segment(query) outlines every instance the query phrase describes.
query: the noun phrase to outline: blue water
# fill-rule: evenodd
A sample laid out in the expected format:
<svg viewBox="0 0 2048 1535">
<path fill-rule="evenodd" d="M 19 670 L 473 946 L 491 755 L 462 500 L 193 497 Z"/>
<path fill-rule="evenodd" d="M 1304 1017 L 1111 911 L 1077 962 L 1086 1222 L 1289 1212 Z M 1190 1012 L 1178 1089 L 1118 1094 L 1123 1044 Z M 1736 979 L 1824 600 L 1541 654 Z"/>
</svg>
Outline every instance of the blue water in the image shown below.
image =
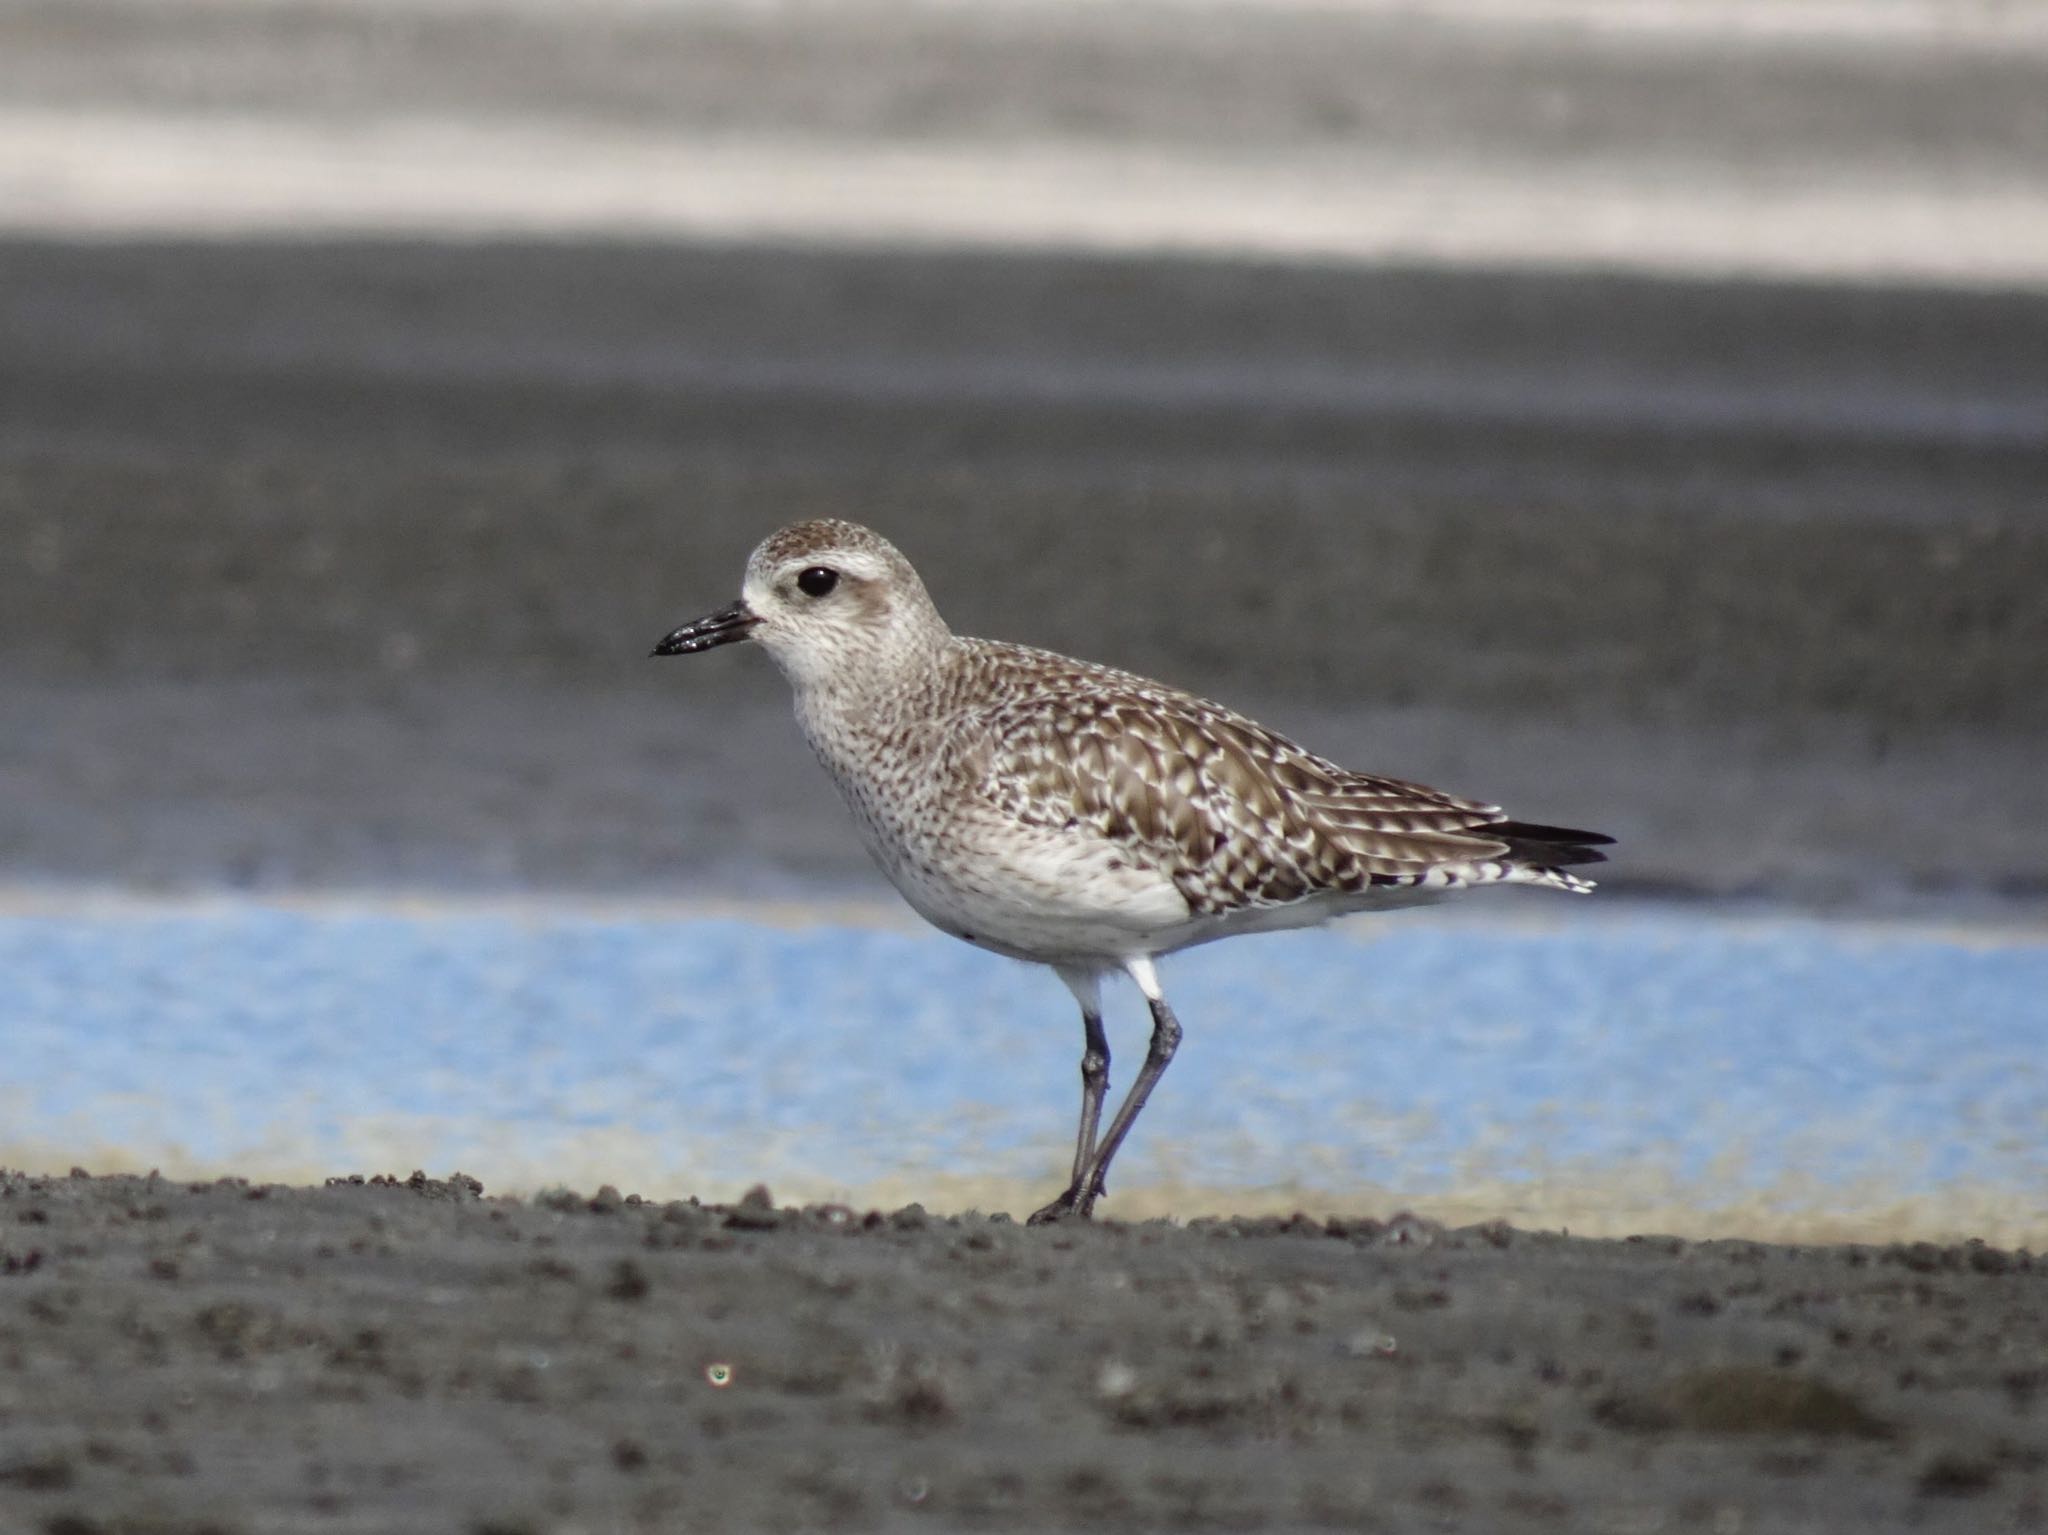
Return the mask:
<svg viewBox="0 0 2048 1535">
<path fill-rule="evenodd" d="M 500 1186 L 600 1178 L 652 1193 L 729 1193 L 757 1176 L 796 1182 L 813 1195 L 981 1177 L 1052 1189 L 1068 1156 L 1080 1035 L 1070 998 L 1048 972 L 995 959 L 938 935 L 828 921 L 491 910 L 292 908 L 251 903 L 0 914 L 0 1161 L 108 1163 L 279 1176 L 460 1167 Z M 1810 1205 L 1956 1199 L 2034 1219 L 2048 1206 L 2048 934 L 1981 937 L 1805 920 L 1734 921 L 1665 910 L 1595 911 L 1587 902 L 1543 923 L 1412 914 L 1214 946 L 1168 960 L 1163 973 L 1187 1039 L 1120 1165 L 1119 1188 L 1390 1190 L 1412 1199 L 1495 1186 L 1599 1187 L 1651 1177 L 1674 1199 L 1741 1200 L 1796 1186 Z M 1142 1054 L 1146 1022 L 1135 992 L 1116 988 L 1110 1005 L 1119 1089 Z"/>
</svg>

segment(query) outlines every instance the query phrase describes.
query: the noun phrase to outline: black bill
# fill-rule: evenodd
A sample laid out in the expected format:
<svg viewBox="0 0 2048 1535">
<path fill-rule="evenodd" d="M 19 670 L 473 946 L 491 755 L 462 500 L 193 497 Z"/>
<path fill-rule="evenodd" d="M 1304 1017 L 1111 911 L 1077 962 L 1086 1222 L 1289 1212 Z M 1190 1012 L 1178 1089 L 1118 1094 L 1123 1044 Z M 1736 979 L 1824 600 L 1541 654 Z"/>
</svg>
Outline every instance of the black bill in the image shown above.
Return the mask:
<svg viewBox="0 0 2048 1535">
<path fill-rule="evenodd" d="M 751 630 L 761 620 L 742 600 L 693 621 L 673 631 L 658 643 L 651 652 L 651 656 L 671 656 L 697 653 L 746 638 Z"/>
</svg>

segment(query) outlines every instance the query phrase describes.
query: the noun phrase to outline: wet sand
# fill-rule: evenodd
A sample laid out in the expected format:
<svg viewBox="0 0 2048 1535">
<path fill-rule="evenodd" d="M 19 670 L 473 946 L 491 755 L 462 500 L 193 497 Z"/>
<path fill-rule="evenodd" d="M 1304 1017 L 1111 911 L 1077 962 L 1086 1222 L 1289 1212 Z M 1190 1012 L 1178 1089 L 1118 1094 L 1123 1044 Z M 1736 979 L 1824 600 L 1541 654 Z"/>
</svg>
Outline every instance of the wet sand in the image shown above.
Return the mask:
<svg viewBox="0 0 2048 1535">
<path fill-rule="evenodd" d="M 909 551 L 959 628 L 1094 656 L 1225 698 L 1337 757 L 1620 834 L 1622 888 L 1865 907 L 1964 898 L 2040 909 L 2048 888 L 2048 703 L 2037 664 L 2048 648 L 2048 295 L 2039 263 L 2048 31 L 2013 7 L 1791 3 L 1074 4 L 588 5 L 336 0 L 314 7 L 64 0 L 0 17 L 0 354 L 0 873 L 86 885 L 578 889 L 684 896 L 878 891 L 757 656 L 651 666 L 651 638 L 730 595 L 744 552 L 773 525 L 822 512 L 868 519 Z M 1333 243 L 1302 210 L 1365 221 Z"/>
<path fill-rule="evenodd" d="M 525 1203 L 481 1197 L 460 1177 L 295 1188 L 8 1175 L 0 1179 L 0 1525 L 42 1531 L 901 1529 L 1414 1529 L 1987 1530 L 2033 1528 L 2048 1515 L 2048 1292 L 2037 1260 L 1976 1245 L 1810 1248 L 1652 1238 L 1606 1243 L 1485 1226 L 1450 1231 L 1407 1216 L 1326 1225 L 1312 1218 L 1032 1230 L 1002 1220 L 775 1206 L 766 1198 L 723 1209 L 558 1191 Z"/>
<path fill-rule="evenodd" d="M 1225 698 L 1334 756 L 1619 834 L 1618 886 L 1857 905 L 1952 894 L 2038 903 L 2048 884 L 2048 708 L 2037 660 L 2048 648 L 2048 452 L 2038 360 L 2048 343 L 2042 296 L 1099 258 L 657 246 L 246 242 L 89 246 L 0 244 L 0 522 L 17 554 L 0 569 L 0 834 L 14 877 L 147 883 L 788 893 L 794 879 L 880 893 L 838 806 L 794 734 L 781 685 L 757 655 L 648 662 L 652 639 L 731 595 L 746 551 L 767 529 L 806 514 L 856 515 L 897 538 L 959 628 L 1091 655 Z"/>
<path fill-rule="evenodd" d="M 730 595 L 744 552 L 773 525 L 819 512 L 862 517 L 899 539 L 960 628 L 1094 656 L 1225 698 L 1331 755 L 1621 835 L 1620 888 L 1854 907 L 1987 901 L 2038 915 L 2048 888 L 2048 703 L 2037 664 L 2048 648 L 2048 302 L 2037 257 L 2048 30 L 2011 7 L 1747 3 L 1140 4 L 526 5 L 339 0 L 311 8 L 62 0 L 0 17 L 0 88 L 16 115 L 0 169 L 0 870 L 11 880 L 160 887 L 570 889 L 676 896 L 880 892 L 757 656 L 651 666 L 651 638 Z M 1421 190 L 1415 239 L 1330 244 L 1244 189 L 1304 176 L 1310 202 L 1372 214 Z M 732 154 L 760 220 L 662 209 L 716 192 Z M 1020 173 L 1047 154 L 1116 168 L 1069 181 Z M 2014 222 L 1990 238 L 1955 203 L 1983 197 Z M 612 204 L 563 206 L 630 162 Z M 1479 244 L 1430 242 L 1484 214 Z"/>
</svg>

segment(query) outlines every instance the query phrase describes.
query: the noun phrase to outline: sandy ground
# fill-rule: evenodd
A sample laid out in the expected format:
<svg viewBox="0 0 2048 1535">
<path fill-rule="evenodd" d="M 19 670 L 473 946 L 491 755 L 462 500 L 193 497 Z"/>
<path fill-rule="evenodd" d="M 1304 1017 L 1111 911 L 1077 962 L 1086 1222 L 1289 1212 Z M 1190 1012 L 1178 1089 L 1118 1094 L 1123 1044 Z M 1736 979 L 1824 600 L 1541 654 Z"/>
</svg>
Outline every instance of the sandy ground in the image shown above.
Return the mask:
<svg viewBox="0 0 2048 1535">
<path fill-rule="evenodd" d="M 478 1197 L 460 1178 L 303 1188 L 7 1175 L 0 1180 L 0 1525 L 48 1531 L 942 1529 L 2019 1530 L 2048 1519 L 2048 1295 L 2037 1260 L 1984 1247 L 1797 1248 L 1657 1239 L 1601 1243 L 1488 1226 L 1451 1231 L 1408 1217 L 1327 1226 L 1313 1219 L 1035 1230 L 979 1217 L 777 1208 L 767 1198 L 724 1209 L 557 1192 L 526 1203 Z"/>
</svg>

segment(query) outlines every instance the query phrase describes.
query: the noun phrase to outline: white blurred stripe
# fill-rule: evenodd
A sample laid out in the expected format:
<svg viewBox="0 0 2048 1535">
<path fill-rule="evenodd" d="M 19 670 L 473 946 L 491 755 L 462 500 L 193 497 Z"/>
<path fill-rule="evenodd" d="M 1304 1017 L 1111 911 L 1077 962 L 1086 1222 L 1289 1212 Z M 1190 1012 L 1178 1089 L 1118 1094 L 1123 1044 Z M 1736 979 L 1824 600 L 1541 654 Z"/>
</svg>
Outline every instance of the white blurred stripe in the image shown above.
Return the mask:
<svg viewBox="0 0 2048 1535">
<path fill-rule="evenodd" d="M 645 17 L 769 16 L 798 22 L 820 12 L 956 13 L 1058 20 L 1062 12 L 1149 13 L 1170 23 L 1230 12 L 1275 16 L 1324 14 L 1467 26 L 1568 28 L 1582 32 L 1655 35 L 1678 38 L 1850 41 L 1859 47 L 1936 45 L 2011 48 L 2048 44 L 2048 7 L 2021 0 L 576 0 L 584 24 Z M 562 16 L 562 0 L 326 0 L 326 11 L 361 17 L 403 20 L 418 16 Z M 303 4 L 304 0 L 211 0 L 211 8 L 281 13 Z M 163 9 L 173 12 L 188 0 L 156 0 Z"/>
<path fill-rule="evenodd" d="M 0 231 L 73 237 L 398 235 L 446 238 L 569 235 L 1158 252 L 1463 266 L 1593 268 L 1660 273 L 2027 287 L 2048 285 L 2048 182 L 1884 179 L 1775 183 L 1701 171 L 1679 178 L 1577 164 L 1537 170 L 1332 153 L 1260 161 L 1186 152 L 1044 143 L 1013 147 L 690 138 L 585 128 L 401 119 L 349 122 L 0 109 Z"/>
</svg>

